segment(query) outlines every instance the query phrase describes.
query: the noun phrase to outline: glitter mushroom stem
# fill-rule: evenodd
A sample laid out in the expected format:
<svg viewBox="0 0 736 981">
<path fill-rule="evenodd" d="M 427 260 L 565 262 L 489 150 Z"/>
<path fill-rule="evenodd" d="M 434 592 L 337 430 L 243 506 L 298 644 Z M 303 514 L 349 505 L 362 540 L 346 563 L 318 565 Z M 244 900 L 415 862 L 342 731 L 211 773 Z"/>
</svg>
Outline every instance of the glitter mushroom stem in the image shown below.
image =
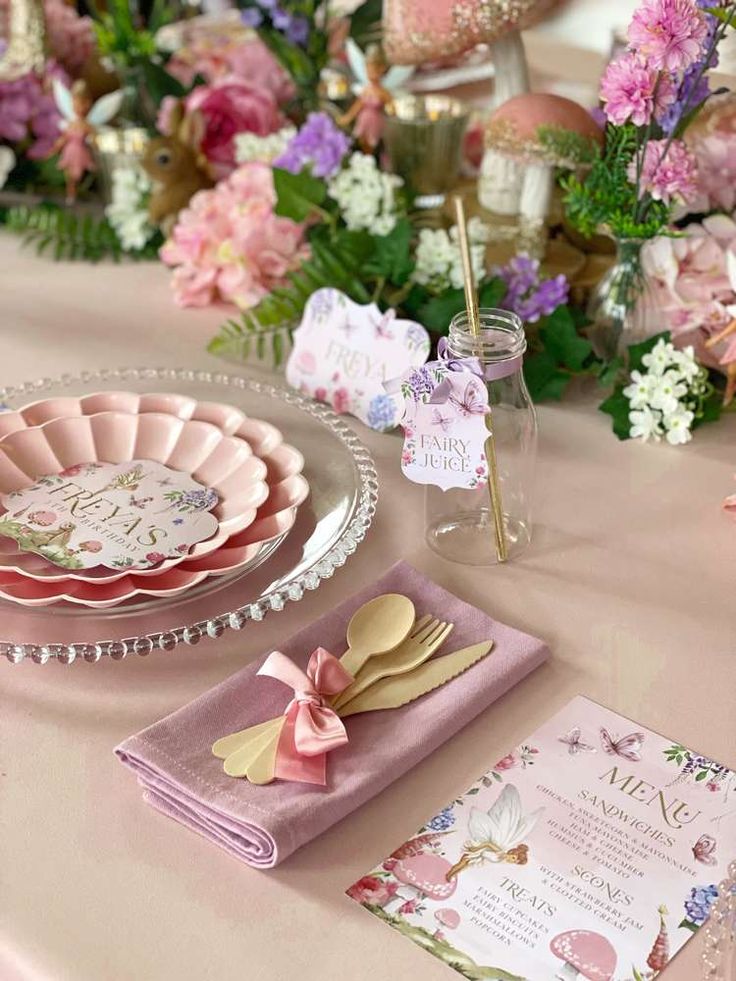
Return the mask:
<svg viewBox="0 0 736 981">
<path fill-rule="evenodd" d="M 497 558 L 499 562 L 506 562 L 508 555 L 501 498 L 492 414 L 490 403 L 485 418 L 485 422 L 488 433 L 484 448 L 488 465 L 488 486 L 491 508 L 493 515 Z M 482 346 L 478 303 L 474 280 L 464 206 L 461 196 L 455 195 L 454 200 L 456 220 L 463 270 L 463 276 L 467 316 L 472 335 L 479 340 L 479 348 Z"/>
</svg>

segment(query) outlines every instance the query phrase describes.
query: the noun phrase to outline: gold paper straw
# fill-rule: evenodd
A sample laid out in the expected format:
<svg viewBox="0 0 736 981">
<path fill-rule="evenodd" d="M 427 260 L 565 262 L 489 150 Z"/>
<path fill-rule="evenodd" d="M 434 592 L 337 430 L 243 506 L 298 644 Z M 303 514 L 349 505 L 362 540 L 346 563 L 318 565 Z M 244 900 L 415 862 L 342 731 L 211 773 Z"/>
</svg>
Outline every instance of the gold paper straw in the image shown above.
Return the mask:
<svg viewBox="0 0 736 981">
<path fill-rule="evenodd" d="M 484 420 L 488 433 L 484 448 L 488 465 L 488 488 L 494 523 L 497 559 L 500 563 L 506 561 L 508 556 L 499 481 L 492 413 L 490 405 Z M 464 287 L 467 316 L 472 333 L 480 341 L 481 336 L 478 303 L 473 274 L 463 199 L 458 195 L 454 195 L 454 202 L 463 270 Z"/>
</svg>

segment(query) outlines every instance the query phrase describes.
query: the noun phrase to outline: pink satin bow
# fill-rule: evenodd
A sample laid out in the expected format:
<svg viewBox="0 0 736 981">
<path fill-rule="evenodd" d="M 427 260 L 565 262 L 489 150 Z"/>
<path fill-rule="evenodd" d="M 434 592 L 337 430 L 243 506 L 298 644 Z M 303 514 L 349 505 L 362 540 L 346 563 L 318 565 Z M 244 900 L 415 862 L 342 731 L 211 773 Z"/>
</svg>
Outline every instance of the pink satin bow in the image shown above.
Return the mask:
<svg viewBox="0 0 736 981">
<path fill-rule="evenodd" d="M 274 776 L 285 780 L 326 785 L 326 753 L 349 742 L 342 720 L 325 700 L 340 693 L 351 684 L 354 679 L 331 653 L 320 647 L 310 655 L 306 673 L 279 651 L 272 652 L 257 673 L 275 679 L 294 689 L 294 696 L 284 711 L 286 721 L 282 728 L 276 753 Z"/>
</svg>

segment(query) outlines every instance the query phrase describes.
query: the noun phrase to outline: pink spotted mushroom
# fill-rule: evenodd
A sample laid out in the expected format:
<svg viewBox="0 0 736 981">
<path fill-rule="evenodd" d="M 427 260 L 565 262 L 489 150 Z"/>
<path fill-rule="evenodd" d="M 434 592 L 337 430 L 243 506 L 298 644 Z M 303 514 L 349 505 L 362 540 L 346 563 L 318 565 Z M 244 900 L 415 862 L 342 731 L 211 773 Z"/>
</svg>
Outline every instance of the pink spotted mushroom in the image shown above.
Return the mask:
<svg viewBox="0 0 736 981">
<path fill-rule="evenodd" d="M 481 202 L 488 208 L 502 214 L 519 214 L 522 221 L 532 226 L 541 226 L 549 211 L 554 183 L 555 168 L 578 170 L 590 163 L 604 139 L 603 131 L 587 110 L 572 100 L 555 95 L 542 93 L 526 93 L 511 98 L 494 112 L 486 125 L 485 136 L 486 148 L 518 170 L 520 182 L 520 197 L 501 198 Z"/>
<path fill-rule="evenodd" d="M 429 899 L 440 901 L 449 899 L 455 891 L 458 883 L 455 879 L 448 881 L 446 877 L 452 866 L 450 862 L 438 855 L 429 853 L 424 853 L 400 859 L 393 869 L 393 874 L 400 883 L 415 890 L 416 898 L 397 894 L 396 898 L 403 904 L 408 898 Z"/>
<path fill-rule="evenodd" d="M 586 930 L 571 930 L 555 936 L 550 943 L 551 952 L 563 961 L 563 965 L 554 976 L 561 981 L 575 981 L 580 978 L 590 981 L 611 981 L 616 968 L 617 956 L 614 948 L 607 938 L 595 932 Z"/>
<path fill-rule="evenodd" d="M 439 925 L 432 936 L 436 939 L 443 940 L 444 936 L 441 927 L 452 930 L 457 929 L 460 923 L 460 916 L 457 911 L 451 908 L 443 908 L 438 910 L 434 913 L 434 917 Z"/>
</svg>

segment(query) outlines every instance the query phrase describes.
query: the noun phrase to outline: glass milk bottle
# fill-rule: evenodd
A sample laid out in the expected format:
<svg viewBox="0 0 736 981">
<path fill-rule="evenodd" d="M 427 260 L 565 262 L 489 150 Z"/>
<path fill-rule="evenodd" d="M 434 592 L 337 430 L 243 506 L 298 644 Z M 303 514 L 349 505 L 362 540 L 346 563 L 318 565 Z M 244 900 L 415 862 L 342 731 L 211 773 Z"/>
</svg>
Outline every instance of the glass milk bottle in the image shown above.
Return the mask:
<svg viewBox="0 0 736 981">
<path fill-rule="evenodd" d="M 489 397 L 496 452 L 498 479 L 508 559 L 513 559 L 527 546 L 531 536 L 531 497 L 536 459 L 537 435 L 536 415 L 522 374 L 522 363 L 526 340 L 522 322 L 515 314 L 499 309 L 480 309 L 480 337 L 473 336 L 466 313 L 458 314 L 451 322 L 446 352 L 449 361 L 475 358 L 480 361 Z M 490 565 L 498 562 L 495 527 L 488 482 L 483 482 L 475 489 L 452 488 L 445 491 L 435 485 L 427 485 L 425 497 L 425 524 L 427 544 L 446 559 L 473 565 Z"/>
</svg>

